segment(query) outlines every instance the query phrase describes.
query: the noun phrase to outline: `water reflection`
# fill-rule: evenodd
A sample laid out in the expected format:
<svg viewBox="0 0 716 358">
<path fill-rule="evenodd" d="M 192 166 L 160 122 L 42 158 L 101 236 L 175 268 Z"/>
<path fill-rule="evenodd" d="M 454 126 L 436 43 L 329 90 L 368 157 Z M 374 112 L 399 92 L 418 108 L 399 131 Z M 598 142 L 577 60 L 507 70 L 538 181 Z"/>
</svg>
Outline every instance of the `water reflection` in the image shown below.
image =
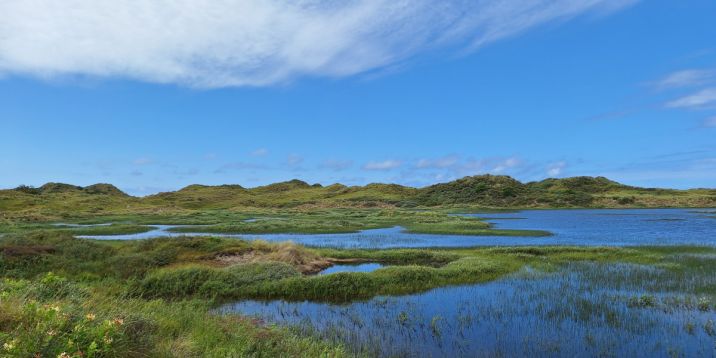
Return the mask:
<svg viewBox="0 0 716 358">
<path fill-rule="evenodd" d="M 527 270 L 509 278 L 486 284 L 441 288 L 420 294 L 397 297 L 378 297 L 368 301 L 341 305 L 307 302 L 265 301 L 246 301 L 220 307 L 219 312 L 254 315 L 271 322 L 293 326 L 304 334 L 314 334 L 323 339 L 344 343 L 355 353 L 376 356 L 505 356 L 629 356 L 650 357 L 673 356 L 711 356 L 715 355 L 716 319 L 711 299 L 681 292 L 695 292 L 698 288 L 716 284 L 714 275 L 686 278 L 655 267 L 622 264 L 604 265 L 579 263 L 567 266 L 563 272 L 548 274 Z"/>
<path fill-rule="evenodd" d="M 318 273 L 321 274 L 330 274 L 342 272 L 371 272 L 383 267 L 384 265 L 377 263 L 362 263 L 360 264 L 344 264 L 334 265 Z"/>
<path fill-rule="evenodd" d="M 716 246 L 716 221 L 701 210 L 671 209 L 622 209 L 618 210 L 530 210 L 511 213 L 489 214 L 469 214 L 465 215 L 487 218 L 497 229 L 537 229 L 552 232 L 553 236 L 545 237 L 467 236 L 457 235 L 423 234 L 408 233 L 401 227 L 385 228 L 345 234 L 236 234 L 178 233 L 167 231 L 175 225 L 153 225 L 155 229 L 148 232 L 128 235 L 82 236 L 83 238 L 124 240 L 201 235 L 240 238 L 252 240 L 259 239 L 276 242 L 291 241 L 307 246 L 345 248 L 373 248 L 377 249 L 396 248 L 452 247 L 539 245 L 581 245 L 604 246 L 651 245 L 703 245 Z"/>
</svg>

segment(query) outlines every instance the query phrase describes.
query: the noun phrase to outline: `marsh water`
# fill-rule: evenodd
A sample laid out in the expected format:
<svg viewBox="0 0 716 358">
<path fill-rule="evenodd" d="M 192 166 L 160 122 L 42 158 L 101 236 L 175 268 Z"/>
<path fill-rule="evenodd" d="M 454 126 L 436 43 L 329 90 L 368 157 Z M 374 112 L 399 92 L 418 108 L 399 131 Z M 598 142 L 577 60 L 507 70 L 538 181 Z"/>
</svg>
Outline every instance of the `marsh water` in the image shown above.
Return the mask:
<svg viewBox="0 0 716 358">
<path fill-rule="evenodd" d="M 444 235 L 438 234 L 421 234 L 409 233 L 400 227 L 367 230 L 356 233 L 332 234 L 231 234 L 175 233 L 168 231 L 173 225 L 152 225 L 156 229 L 144 233 L 127 235 L 81 236 L 85 238 L 125 240 L 150 238 L 164 236 L 208 235 L 272 241 L 291 241 L 308 246 L 344 248 L 378 248 L 459 247 L 512 245 L 600 245 L 617 246 L 640 245 L 701 245 L 716 246 L 716 219 L 713 209 L 594 209 L 590 210 L 531 210 L 494 214 L 462 214 L 486 219 L 498 229 L 529 229 L 550 231 L 553 235 L 545 237 Z"/>
<path fill-rule="evenodd" d="M 695 287 L 716 284 L 716 277 L 709 275 L 696 279 L 682 279 L 654 266 L 574 263 L 555 273 L 544 273 L 528 269 L 492 283 L 440 288 L 419 294 L 391 297 L 377 297 L 367 301 L 345 304 L 275 301 L 245 301 L 221 306 L 217 312 L 255 316 L 267 322 L 290 326 L 302 333 L 345 344 L 353 353 L 374 356 L 444 357 L 515 356 L 626 356 L 649 357 L 682 356 L 716 356 L 716 313 L 711 302 L 705 298 L 678 292 L 693 292 Z M 712 260 L 716 257 L 701 257 L 705 260 Z"/>
<path fill-rule="evenodd" d="M 320 275 L 331 274 L 343 272 L 371 272 L 386 266 L 379 263 L 362 263 L 360 264 L 337 264 L 323 270 L 318 273 Z"/>
<path fill-rule="evenodd" d="M 299 332 L 342 344 L 357 355 L 425 357 L 536 356 L 563 357 L 586 356 L 688 357 L 695 356 L 716 357 L 716 310 L 714 297 L 698 295 L 716 286 L 716 275 L 709 273 L 691 276 L 661 267 L 626 264 L 571 263 L 549 274 L 531 268 L 489 283 L 437 288 L 422 293 L 402 296 L 380 296 L 369 300 L 340 304 L 317 302 L 260 301 L 250 300 L 228 304 L 216 309 L 219 314 L 237 313 L 257 317 L 269 324 L 286 325 Z M 208 235 L 272 241 L 293 241 L 304 245 L 345 248 L 456 247 L 507 245 L 595 245 L 618 246 L 643 245 L 716 245 L 716 209 L 641 209 L 637 210 L 532 210 L 504 213 L 462 215 L 484 218 L 499 229 L 532 229 L 549 231 L 553 235 L 546 237 L 464 236 L 409 233 L 399 227 L 371 230 L 350 234 L 265 234 L 261 235 L 173 233 L 170 225 L 154 225 L 154 230 L 140 234 L 86 237 L 98 239 L 143 239 L 162 236 Z M 369 272 L 382 269 L 379 263 L 365 263 L 358 265 L 336 265 L 320 273 L 338 275 L 342 272 Z M 716 254 L 682 254 L 674 259 L 703 263 L 703 267 L 713 267 Z"/>
</svg>

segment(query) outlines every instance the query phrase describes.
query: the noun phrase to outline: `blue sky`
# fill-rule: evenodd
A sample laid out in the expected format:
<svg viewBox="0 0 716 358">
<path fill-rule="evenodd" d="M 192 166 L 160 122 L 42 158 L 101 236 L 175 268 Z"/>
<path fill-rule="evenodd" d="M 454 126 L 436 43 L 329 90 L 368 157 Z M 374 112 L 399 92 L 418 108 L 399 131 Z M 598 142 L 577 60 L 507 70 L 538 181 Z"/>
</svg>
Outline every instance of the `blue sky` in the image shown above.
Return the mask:
<svg viewBox="0 0 716 358">
<path fill-rule="evenodd" d="M 337 182 L 354 185 L 385 181 L 420 186 L 477 174 L 506 174 L 524 181 L 579 175 L 602 175 L 632 185 L 683 188 L 716 186 L 716 2 L 709 0 L 675 1 L 558 1 L 537 0 L 502 3 L 491 1 L 352 1 L 352 8 L 325 1 L 309 1 L 289 6 L 279 1 L 230 1 L 197 10 L 176 8 L 178 27 L 197 31 L 165 31 L 164 10 L 143 9 L 143 17 L 132 12 L 120 21 L 92 1 L 74 0 L 74 13 L 55 8 L 52 1 L 8 1 L 0 10 L 0 68 L 0 188 L 41 184 L 51 181 L 84 185 L 107 181 L 136 196 L 177 189 L 192 183 L 213 184 L 235 183 L 249 187 L 296 178 L 326 184 Z M 132 1 L 118 1 L 113 6 L 133 7 Z M 445 4 L 445 9 L 432 10 L 435 4 Z"/>
</svg>

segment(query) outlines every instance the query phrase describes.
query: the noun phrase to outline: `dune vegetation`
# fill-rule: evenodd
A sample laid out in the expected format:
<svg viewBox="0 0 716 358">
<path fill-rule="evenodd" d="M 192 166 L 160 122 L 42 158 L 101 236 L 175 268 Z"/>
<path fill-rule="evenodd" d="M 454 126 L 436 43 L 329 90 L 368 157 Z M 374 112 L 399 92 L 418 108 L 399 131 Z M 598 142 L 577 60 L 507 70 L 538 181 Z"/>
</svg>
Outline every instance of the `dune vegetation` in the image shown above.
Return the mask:
<svg viewBox="0 0 716 358">
<path fill-rule="evenodd" d="M 659 267 L 675 279 L 687 280 L 714 273 L 714 260 L 691 258 L 716 256 L 716 249 L 705 247 L 494 247 L 442 249 L 354 249 L 310 248 L 294 244 L 214 237 L 210 234 L 315 233 L 351 233 L 363 230 L 399 226 L 409 233 L 466 235 L 545 236 L 551 233 L 538 230 L 501 230 L 478 218 L 453 215 L 457 212 L 502 210 L 526 207 L 643 207 L 666 206 L 712 207 L 716 201 L 713 189 L 684 191 L 632 188 L 601 178 L 574 178 L 523 184 L 507 177 L 479 176 L 419 189 L 393 185 L 375 184 L 359 187 L 309 185 L 297 180 L 249 189 L 234 185 L 212 187 L 195 185 L 173 192 L 140 198 L 127 195 L 107 183 L 84 187 L 51 183 L 38 188 L 26 187 L 0 191 L 0 356 L 25 357 L 177 357 L 278 356 L 335 357 L 356 355 L 356 351 L 340 342 L 322 339 L 317 335 L 234 314 L 220 314 L 215 311 L 223 303 L 252 299 L 344 303 L 390 295 L 416 294 L 440 287 L 491 282 L 526 269 L 553 272 L 577 261 L 596 264 L 629 263 Z M 180 225 L 171 231 L 203 234 L 207 235 L 138 240 L 94 240 L 77 238 L 83 235 L 120 235 L 146 232 L 161 224 Z M 343 272 L 327 275 L 314 274 L 338 263 L 379 263 L 384 266 L 372 272 Z M 705 309 L 712 310 L 716 297 L 714 286 L 704 285 L 691 288 L 704 298 Z"/>
<path fill-rule="evenodd" d="M 309 211 L 321 208 L 391 208 L 444 209 L 457 208 L 470 210 L 504 208 L 613 208 L 674 207 L 713 207 L 716 203 L 716 189 L 675 190 L 671 189 L 639 188 L 620 184 L 602 177 L 579 177 L 560 179 L 548 179 L 538 182 L 522 183 L 507 176 L 483 175 L 463 178 L 422 188 L 414 188 L 393 184 L 371 184 L 364 186 L 348 186 L 337 184 L 326 186 L 295 180 L 253 188 L 231 185 L 211 186 L 191 185 L 177 191 L 161 193 L 145 197 L 129 196 L 110 184 L 97 184 L 85 187 L 50 182 L 38 188 L 23 186 L 13 189 L 0 190 L 0 220 L 19 219 L 37 221 L 61 221 L 70 218 L 136 214 L 151 216 L 185 215 L 222 210 L 247 212 L 285 210 Z"/>
</svg>

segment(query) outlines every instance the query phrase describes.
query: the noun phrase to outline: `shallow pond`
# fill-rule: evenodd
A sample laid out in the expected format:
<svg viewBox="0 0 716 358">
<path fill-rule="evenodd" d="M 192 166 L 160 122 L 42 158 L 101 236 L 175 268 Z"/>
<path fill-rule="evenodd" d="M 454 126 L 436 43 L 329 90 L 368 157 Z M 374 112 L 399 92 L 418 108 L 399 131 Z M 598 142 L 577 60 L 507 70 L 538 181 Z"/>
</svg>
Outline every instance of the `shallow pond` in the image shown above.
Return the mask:
<svg viewBox="0 0 716 358">
<path fill-rule="evenodd" d="M 302 333 L 345 344 L 352 352 L 378 356 L 470 356 L 562 356 L 626 356 L 649 357 L 684 356 L 716 356 L 716 313 L 710 299 L 676 292 L 694 292 L 695 288 L 716 284 L 716 277 L 710 276 L 688 279 L 670 275 L 667 271 L 647 266 L 620 264 L 603 265 L 582 263 L 569 265 L 561 272 L 549 274 L 526 270 L 510 277 L 490 283 L 436 289 L 420 294 L 395 297 L 377 297 L 368 301 L 341 305 L 309 302 L 263 301 L 246 301 L 222 306 L 217 312 L 256 316 L 268 322 L 291 326 Z"/>
<path fill-rule="evenodd" d="M 237 234 L 173 233 L 166 230 L 174 226 L 165 225 L 152 225 L 157 229 L 144 233 L 127 235 L 81 236 L 85 238 L 125 240 L 170 236 L 207 235 L 273 241 L 291 241 L 308 246 L 346 248 L 380 248 L 461 247 L 507 245 L 602 245 L 615 246 L 638 245 L 703 245 L 716 246 L 716 220 L 702 210 L 680 209 L 595 209 L 591 210 L 528 210 L 510 213 L 490 214 L 468 214 L 464 215 L 485 218 L 499 229 L 532 229 L 549 231 L 554 235 L 546 237 L 467 236 L 459 235 L 421 234 L 406 233 L 401 227 L 366 230 L 358 233 L 336 234 Z"/>
<path fill-rule="evenodd" d="M 152 228 L 152 230 L 140 233 L 131 234 L 109 235 L 77 235 L 78 238 L 94 239 L 101 240 L 135 240 L 148 239 L 162 237 L 198 236 L 207 235 L 209 234 L 193 234 L 173 233 L 167 230 L 171 228 L 180 227 L 189 225 L 146 225 Z"/>
<path fill-rule="evenodd" d="M 371 272 L 383 267 L 384 265 L 377 263 L 362 263 L 360 264 L 342 264 L 334 265 L 319 272 L 319 275 L 339 273 L 340 272 Z"/>
</svg>

